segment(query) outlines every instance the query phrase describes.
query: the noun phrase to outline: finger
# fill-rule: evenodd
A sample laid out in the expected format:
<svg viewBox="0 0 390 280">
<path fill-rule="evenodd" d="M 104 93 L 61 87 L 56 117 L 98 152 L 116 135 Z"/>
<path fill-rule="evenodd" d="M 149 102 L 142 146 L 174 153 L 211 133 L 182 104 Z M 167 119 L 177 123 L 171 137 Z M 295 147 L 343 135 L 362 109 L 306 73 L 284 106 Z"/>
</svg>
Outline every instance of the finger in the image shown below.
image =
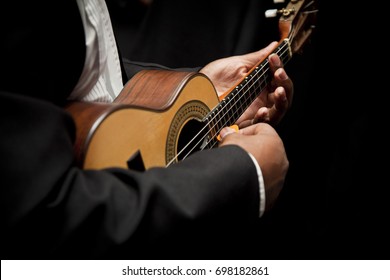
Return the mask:
<svg viewBox="0 0 390 280">
<path fill-rule="evenodd" d="M 269 122 L 273 124 L 278 124 L 284 116 L 288 110 L 289 106 L 289 102 L 287 98 L 286 93 L 283 87 L 279 87 L 275 90 L 274 99 L 274 105 L 268 110 L 268 114 Z"/>
<path fill-rule="evenodd" d="M 280 59 L 278 55 L 275 53 L 271 53 L 268 58 L 270 66 L 270 68 L 273 74 L 277 69 L 282 68 L 283 68 L 283 64 Z"/>
<path fill-rule="evenodd" d="M 287 98 L 285 89 L 282 87 L 278 87 L 275 91 L 274 99 L 275 103 L 274 104 L 275 110 L 280 111 L 287 111 L 287 110 L 289 106 L 289 102 Z"/>
<path fill-rule="evenodd" d="M 269 120 L 269 116 L 268 118 L 269 112 L 268 114 L 269 109 L 266 107 L 261 107 L 255 114 L 254 118 L 242 121 L 239 123 L 239 127 L 240 129 L 260 122 L 268 122 Z"/>
<path fill-rule="evenodd" d="M 289 107 L 291 106 L 293 98 L 294 90 L 294 86 L 292 81 L 288 76 L 286 72 L 282 67 L 275 72 L 275 76 L 277 81 L 277 86 L 279 87 L 283 87 L 286 98 L 287 98 Z"/>
<path fill-rule="evenodd" d="M 258 61 L 263 59 L 267 57 L 277 46 L 278 42 L 274 41 L 275 42 L 271 42 L 269 45 L 262 49 L 258 51 L 250 53 L 245 55 L 246 59 L 251 62 L 251 64 L 255 65 Z"/>
<path fill-rule="evenodd" d="M 256 113 L 254 118 L 252 122 L 252 124 L 258 123 L 261 122 L 269 122 L 270 118 L 269 117 L 269 108 L 265 107 L 261 107 Z"/>
<path fill-rule="evenodd" d="M 244 135 L 254 135 L 263 132 L 267 130 L 269 126 L 269 124 L 263 123 L 258 123 L 239 130 L 238 133 Z"/>
<path fill-rule="evenodd" d="M 241 121 L 239 124 L 239 128 L 241 129 L 249 126 L 253 124 L 253 120 L 243 120 L 245 121 Z"/>
<path fill-rule="evenodd" d="M 220 132 L 220 137 L 222 141 L 227 135 L 237 132 L 236 131 L 236 130 L 230 127 L 224 127 Z"/>
</svg>

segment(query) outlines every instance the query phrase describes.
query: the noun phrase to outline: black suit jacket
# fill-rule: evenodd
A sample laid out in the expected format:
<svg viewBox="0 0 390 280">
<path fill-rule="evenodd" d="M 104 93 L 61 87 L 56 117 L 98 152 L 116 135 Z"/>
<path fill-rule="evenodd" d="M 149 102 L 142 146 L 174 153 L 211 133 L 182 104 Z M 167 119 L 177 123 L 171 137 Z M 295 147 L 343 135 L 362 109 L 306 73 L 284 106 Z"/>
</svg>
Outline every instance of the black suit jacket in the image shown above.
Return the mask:
<svg viewBox="0 0 390 280">
<path fill-rule="evenodd" d="M 81 170 L 74 165 L 73 146 L 75 127 L 73 120 L 61 107 L 77 80 L 83 65 L 85 54 L 84 34 L 76 3 L 68 0 L 60 1 L 26 1 L 3 4 L 2 10 L 8 13 L 7 25 L 1 24 L 3 41 L 1 45 L 0 124 L 1 217 L 2 225 L 1 251 L 2 259 L 51 258 L 69 259 L 100 258 L 130 259 L 149 258 L 248 258 L 248 255 L 235 255 L 238 249 L 241 253 L 249 252 L 246 245 L 252 244 L 259 208 L 259 194 L 256 170 L 248 154 L 238 147 L 232 146 L 200 152 L 168 168 L 153 168 L 144 172 L 123 169 Z"/>
</svg>

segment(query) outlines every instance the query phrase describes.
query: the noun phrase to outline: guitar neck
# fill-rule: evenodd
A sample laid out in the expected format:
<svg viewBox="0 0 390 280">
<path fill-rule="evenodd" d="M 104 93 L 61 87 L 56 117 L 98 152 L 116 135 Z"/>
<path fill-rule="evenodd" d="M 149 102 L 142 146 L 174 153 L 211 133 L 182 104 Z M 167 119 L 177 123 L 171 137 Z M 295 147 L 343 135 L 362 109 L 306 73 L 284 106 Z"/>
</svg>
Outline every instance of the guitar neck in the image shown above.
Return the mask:
<svg viewBox="0 0 390 280">
<path fill-rule="evenodd" d="M 246 77 L 233 89 L 228 94 L 206 117 L 206 121 L 210 128 L 211 134 L 211 138 L 219 134 L 220 130 L 224 127 L 234 124 L 250 105 L 268 85 L 272 78 L 268 59 L 265 59 L 252 69 Z M 289 61 L 292 56 L 289 40 L 285 38 L 275 49 L 273 53 L 277 53 L 284 65 Z"/>
</svg>

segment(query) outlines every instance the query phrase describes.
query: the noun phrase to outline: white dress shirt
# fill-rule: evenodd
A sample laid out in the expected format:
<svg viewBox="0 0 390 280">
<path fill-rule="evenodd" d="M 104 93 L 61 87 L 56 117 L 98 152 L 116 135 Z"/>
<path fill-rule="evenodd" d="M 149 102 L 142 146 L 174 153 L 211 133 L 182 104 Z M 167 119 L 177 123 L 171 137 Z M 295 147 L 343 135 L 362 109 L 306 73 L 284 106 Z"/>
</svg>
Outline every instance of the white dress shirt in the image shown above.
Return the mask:
<svg viewBox="0 0 390 280">
<path fill-rule="evenodd" d="M 84 67 L 80 78 L 76 86 L 68 99 L 74 100 L 112 102 L 119 94 L 123 87 L 121 67 L 116 43 L 109 14 L 106 4 L 104 0 L 76 0 L 80 11 L 85 32 L 86 46 L 86 57 Z"/>
</svg>

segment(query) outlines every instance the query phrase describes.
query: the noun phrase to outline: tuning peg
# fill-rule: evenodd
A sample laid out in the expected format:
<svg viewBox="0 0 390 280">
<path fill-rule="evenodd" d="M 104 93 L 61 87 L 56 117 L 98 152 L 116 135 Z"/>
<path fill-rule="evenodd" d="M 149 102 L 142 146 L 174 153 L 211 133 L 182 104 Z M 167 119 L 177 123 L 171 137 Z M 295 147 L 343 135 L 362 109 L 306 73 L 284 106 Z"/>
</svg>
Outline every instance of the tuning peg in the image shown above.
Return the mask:
<svg viewBox="0 0 390 280">
<path fill-rule="evenodd" d="M 286 9 L 284 8 L 280 10 L 274 9 L 272 9 L 266 10 L 265 15 L 266 18 L 276 17 L 279 14 L 281 14 L 286 17 L 290 15 L 290 14 L 295 12 L 295 10 L 293 9 Z"/>
<path fill-rule="evenodd" d="M 265 17 L 268 18 L 272 18 L 277 16 L 278 10 L 276 9 L 268 9 L 270 10 L 266 10 L 265 13 Z"/>
</svg>

